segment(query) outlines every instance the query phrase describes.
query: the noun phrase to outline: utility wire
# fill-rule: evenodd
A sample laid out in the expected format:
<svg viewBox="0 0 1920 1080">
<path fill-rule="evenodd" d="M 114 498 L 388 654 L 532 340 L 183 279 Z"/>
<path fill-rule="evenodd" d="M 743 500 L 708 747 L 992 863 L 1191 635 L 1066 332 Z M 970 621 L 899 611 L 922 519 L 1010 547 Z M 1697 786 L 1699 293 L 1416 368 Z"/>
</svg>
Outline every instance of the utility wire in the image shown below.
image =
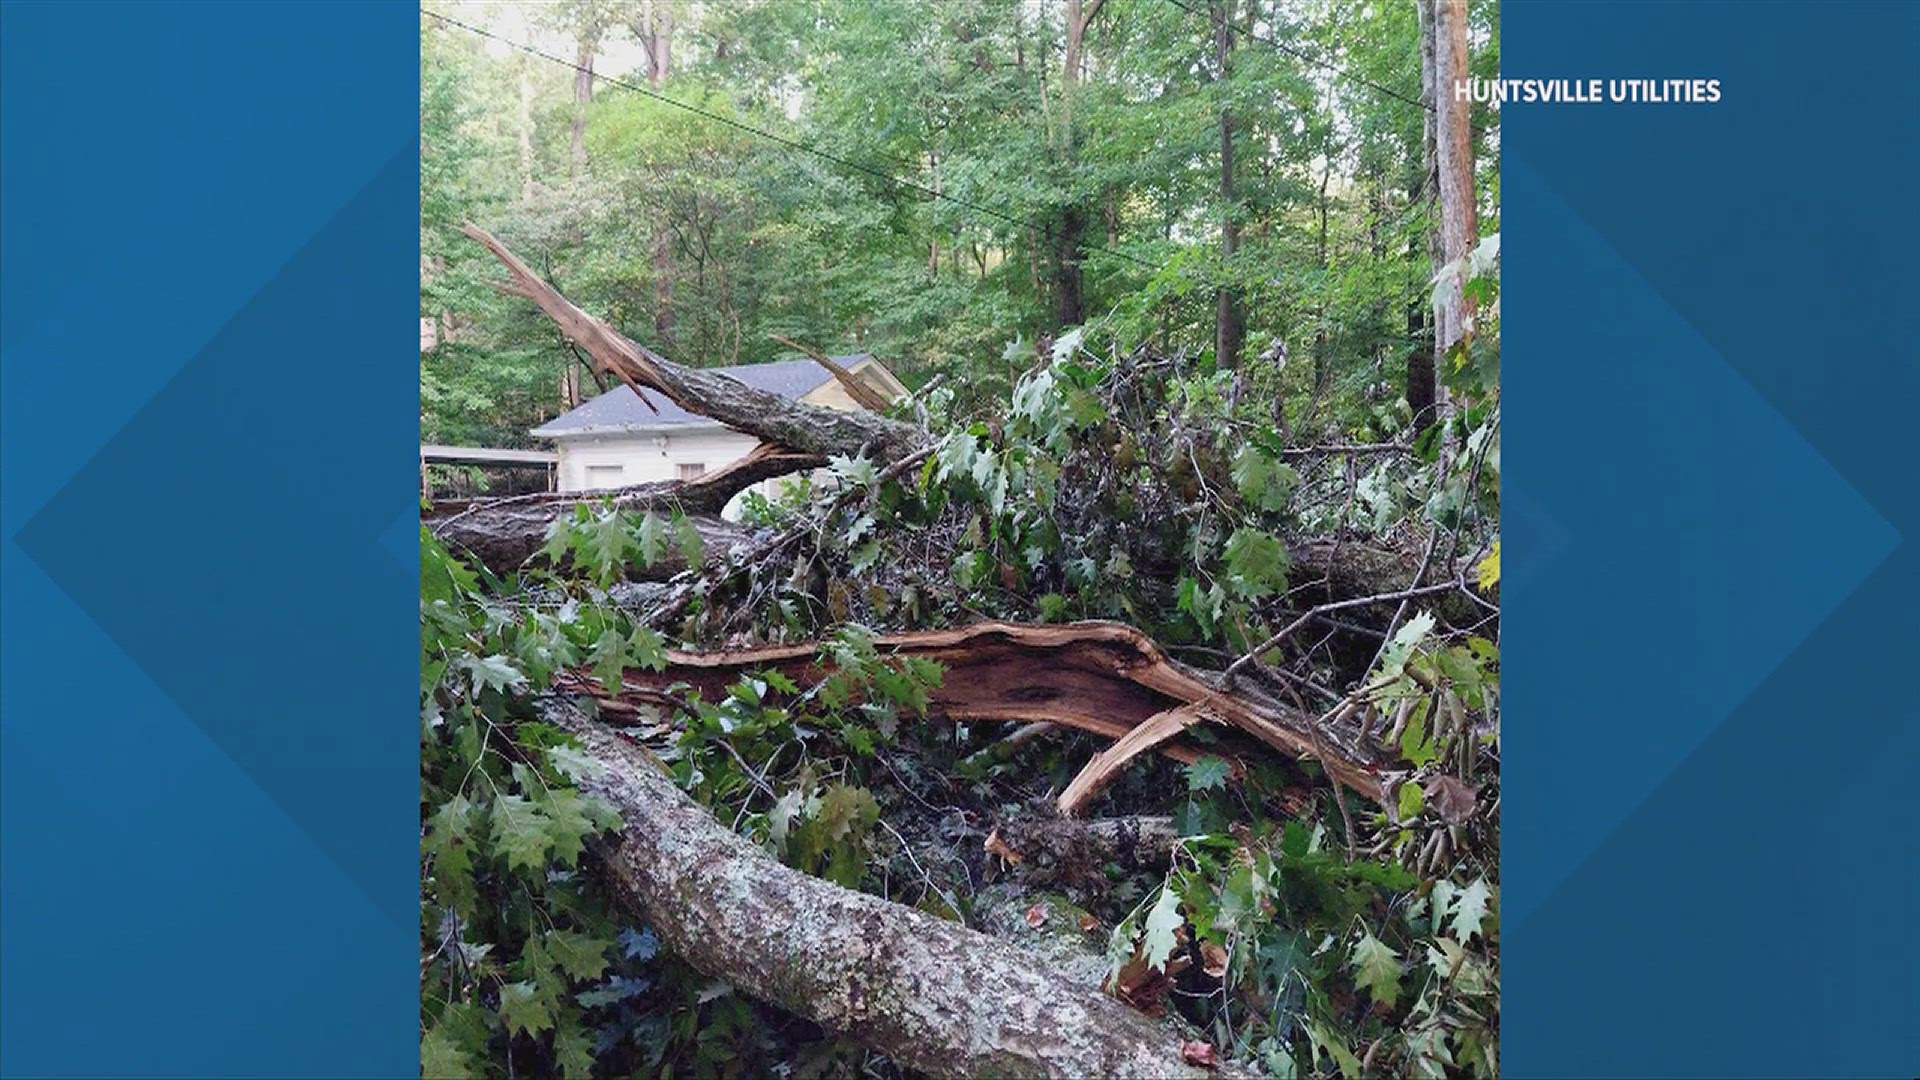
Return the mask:
<svg viewBox="0 0 1920 1080">
<path fill-rule="evenodd" d="M 444 23 L 501 43 L 530 55 L 558 64 L 598 80 L 639 94 L 719 123 L 881 180 L 898 187 L 915 191 L 933 199 L 952 203 L 1023 229 L 1036 229 L 1050 233 L 1051 229 L 1046 223 L 1022 219 L 990 207 L 939 191 L 921 184 L 831 153 L 673 98 L 646 87 L 594 71 L 575 62 L 428 9 L 422 12 Z M 1082 241 L 1083 249 L 1105 253 L 1155 271 L 1163 269 L 1161 265 L 1128 253 Z"/>
<path fill-rule="evenodd" d="M 1432 105 L 1360 76 L 1273 39 L 1255 34 L 1228 22 L 1225 27 L 1229 32 L 1266 45 L 1307 64 L 1318 67 L 1342 78 L 1350 80 L 1377 92 L 1426 111 L 1435 111 Z M 1166 0 L 1170 4 L 1191 14 L 1212 18 L 1211 14 L 1180 0 Z"/>
</svg>

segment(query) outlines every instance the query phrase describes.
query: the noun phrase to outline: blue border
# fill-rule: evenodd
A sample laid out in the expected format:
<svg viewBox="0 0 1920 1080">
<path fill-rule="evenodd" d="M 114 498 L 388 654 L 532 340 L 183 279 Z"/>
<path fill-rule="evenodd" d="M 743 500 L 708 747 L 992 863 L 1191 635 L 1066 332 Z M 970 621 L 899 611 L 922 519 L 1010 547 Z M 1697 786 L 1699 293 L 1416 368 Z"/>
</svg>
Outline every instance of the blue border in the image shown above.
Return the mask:
<svg viewBox="0 0 1920 1080">
<path fill-rule="evenodd" d="M 417 12 L 406 5 L 11 3 L 0 6 L 0 230 L 5 276 L 0 285 L 0 739 L 0 1066 L 8 1075 L 397 1076 L 417 1074 L 417 365 Z"/>
<path fill-rule="evenodd" d="M 1920 604 L 1913 410 L 1920 397 L 1920 224 L 1912 194 L 1920 160 L 1920 95 L 1908 71 L 1920 30 L 1920 4 L 1732 5 L 1660 3 L 1505 5 L 1502 48 L 1507 77 L 1696 77 L 1722 80 L 1719 105 L 1507 107 L 1502 131 L 1506 508 L 1503 941 L 1505 1071 L 1514 1076 L 1912 1076 L 1920 1067 L 1920 955 L 1910 928 L 1920 901 L 1910 779 L 1916 755 L 1912 625 Z"/>
</svg>

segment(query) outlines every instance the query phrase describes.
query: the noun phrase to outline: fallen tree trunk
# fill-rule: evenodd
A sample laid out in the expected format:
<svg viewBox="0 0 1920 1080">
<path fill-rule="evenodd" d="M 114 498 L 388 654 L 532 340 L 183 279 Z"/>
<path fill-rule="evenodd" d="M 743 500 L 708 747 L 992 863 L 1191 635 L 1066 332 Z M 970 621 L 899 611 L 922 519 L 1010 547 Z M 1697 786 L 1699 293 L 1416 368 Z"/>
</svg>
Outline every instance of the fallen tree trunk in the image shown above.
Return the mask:
<svg viewBox="0 0 1920 1080">
<path fill-rule="evenodd" d="M 574 735 L 602 768 L 580 779 L 580 787 L 614 805 L 626 824 L 605 858 L 615 890 L 682 959 L 744 991 L 852 1038 L 910 1068 L 941 1076 L 1206 1076 L 1210 1071 L 1186 1065 L 1179 1037 L 1119 1002 L 1046 969 L 1034 956 L 978 931 L 802 874 L 774 861 L 750 841 L 726 829 L 680 791 L 645 752 L 562 701 L 553 701 L 544 714 Z"/>
<path fill-rule="evenodd" d="M 462 231 L 493 253 L 512 274 L 512 283 L 497 285 L 502 291 L 534 301 L 568 338 L 587 352 L 597 370 L 619 379 L 645 400 L 644 388 L 657 391 L 676 404 L 784 449 L 821 458 L 867 454 L 882 464 L 906 455 L 927 441 L 924 430 L 868 411 L 846 411 L 808 404 L 748 386 L 724 374 L 680 366 L 621 335 L 609 325 L 574 305 L 490 234 L 469 223 Z"/>
<path fill-rule="evenodd" d="M 954 721 L 1054 722 L 1119 740 L 1154 718 L 1179 710 L 1178 730 L 1189 722 L 1212 722 L 1236 729 L 1294 758 L 1317 759 L 1330 777 L 1377 804 L 1385 805 L 1381 771 L 1389 762 L 1362 745 L 1357 731 L 1316 726 L 1316 718 L 1243 687 L 1228 691 L 1215 678 L 1167 658 L 1153 641 L 1131 626 L 1106 621 L 1038 626 L 986 622 L 963 628 L 884 635 L 874 641 L 883 654 L 931 660 L 945 669 L 942 684 L 931 693 L 931 712 Z M 665 670 L 627 669 L 622 687 L 601 689 L 652 704 L 671 699 L 681 684 L 700 692 L 707 701 L 720 700 L 735 681 L 753 671 L 776 670 L 804 686 L 826 677 L 832 664 L 817 643 L 715 652 L 668 651 Z M 1198 756 L 1192 748 L 1168 743 L 1168 751 L 1188 762 Z"/>
<path fill-rule="evenodd" d="M 1020 867 L 1024 880 L 1038 884 L 1102 877 L 1105 865 L 1114 863 L 1124 868 L 1164 868 L 1171 860 L 1180 835 L 1171 817 L 1159 816 L 1131 816 L 1088 820 L 1028 814 L 1003 821 L 986 840 L 987 850 Z"/>
<path fill-rule="evenodd" d="M 623 510 L 666 512 L 678 510 L 692 515 L 704 538 L 710 537 L 709 550 L 729 550 L 734 539 L 715 515 L 735 493 L 760 480 L 824 464 L 820 459 L 771 451 L 758 472 L 742 472 L 737 486 L 701 486 L 709 477 L 694 482 L 664 481 L 605 492 L 547 493 L 486 502 L 452 501 L 438 502 L 422 521 L 446 542 L 458 545 L 497 574 L 512 571 L 540 549 L 552 520 L 583 503 L 614 506 Z M 1410 583 L 1418 560 L 1387 549 L 1351 542 L 1339 544 L 1317 539 L 1287 545 L 1302 590 L 1299 604 L 1306 605 L 1400 591 Z M 1437 580 L 1436 572 L 1430 571 L 1425 581 Z"/>
<path fill-rule="evenodd" d="M 484 508 L 423 521 L 444 544 L 464 557 L 471 558 L 497 574 L 507 574 L 519 568 L 541 549 L 543 540 L 527 543 L 528 527 L 537 523 L 542 535 L 555 516 L 554 511 L 510 505 Z M 711 515 L 689 515 L 688 520 L 700 536 L 706 558 L 718 558 L 748 546 L 758 535 L 757 531 L 730 523 Z M 666 581 L 689 567 L 677 550 L 669 550 L 662 558 L 647 566 L 636 562 L 626 568 L 625 578 L 632 581 Z"/>
</svg>

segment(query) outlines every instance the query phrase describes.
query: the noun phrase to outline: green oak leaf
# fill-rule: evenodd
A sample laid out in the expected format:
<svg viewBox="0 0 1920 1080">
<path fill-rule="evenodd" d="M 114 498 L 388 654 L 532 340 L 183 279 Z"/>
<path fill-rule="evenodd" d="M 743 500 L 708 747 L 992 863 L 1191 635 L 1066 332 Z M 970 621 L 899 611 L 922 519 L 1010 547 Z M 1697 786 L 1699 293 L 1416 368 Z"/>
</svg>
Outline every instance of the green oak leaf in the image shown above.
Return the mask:
<svg viewBox="0 0 1920 1080">
<path fill-rule="evenodd" d="M 1232 770 L 1231 764 L 1224 759 L 1213 755 L 1207 755 L 1202 757 L 1186 768 L 1190 790 L 1195 791 L 1223 788 Z"/>
<path fill-rule="evenodd" d="M 1376 938 L 1370 932 L 1365 934 L 1353 949 L 1351 965 L 1355 973 L 1356 985 L 1368 991 L 1374 1000 L 1390 1008 L 1396 1003 L 1399 994 L 1402 969 L 1397 952 Z"/>
<path fill-rule="evenodd" d="M 658 672 L 666 669 L 668 661 L 664 639 L 655 631 L 643 625 L 635 628 L 627 643 L 629 648 L 629 658 L 634 665 Z"/>
<path fill-rule="evenodd" d="M 439 1025 L 424 1032 L 421 1042 L 421 1068 L 423 1080 L 453 1080 L 483 1075 L 473 1057 L 464 1049 Z"/>
<path fill-rule="evenodd" d="M 502 1021 L 510 1033 L 517 1032 L 533 1035 L 553 1027 L 550 1002 L 533 981 L 521 981 L 501 986 L 499 1012 Z"/>
<path fill-rule="evenodd" d="M 510 867 L 520 867 L 533 871 L 544 870 L 546 862 L 546 852 L 551 840 L 548 821 L 530 801 L 522 796 L 508 794 L 496 797 L 493 807 L 493 818 L 496 846 L 506 857 Z"/>
<path fill-rule="evenodd" d="M 1463 943 L 1469 942 L 1475 934 L 1479 934 L 1493 895 L 1490 886 L 1484 878 L 1479 878 L 1456 893 L 1450 925 L 1455 936 Z"/>
<path fill-rule="evenodd" d="M 642 515 L 637 530 L 637 545 L 643 565 L 650 566 L 660 561 L 665 555 L 668 545 L 668 538 L 666 526 L 658 515 L 648 513 Z"/>
<path fill-rule="evenodd" d="M 584 1028 L 575 1023 L 556 1028 L 554 1040 L 555 1057 L 566 1080 L 587 1080 L 591 1076 L 594 1060 L 592 1040 Z"/>
<path fill-rule="evenodd" d="M 1177 945 L 1176 931 L 1185 923 L 1180 911 L 1179 895 L 1171 888 L 1163 887 L 1160 895 L 1144 922 L 1144 958 L 1150 969 L 1162 969 Z"/>
<path fill-rule="evenodd" d="M 551 930 L 546 935 L 547 948 L 555 963 L 571 978 L 577 981 L 589 981 L 599 979 L 608 966 L 607 951 L 613 942 L 579 932 L 567 930 Z"/>
<path fill-rule="evenodd" d="M 692 520 L 683 513 L 675 513 L 673 520 L 676 543 L 682 559 L 691 567 L 700 567 L 704 560 L 704 540 Z"/>
<path fill-rule="evenodd" d="M 526 685 L 526 678 L 504 655 L 495 654 L 484 657 L 462 656 L 455 660 L 457 666 L 468 673 L 473 689 L 476 694 L 487 688 L 508 692 Z"/>
<path fill-rule="evenodd" d="M 577 746 L 562 744 L 547 748 L 548 761 L 555 771 L 576 781 L 595 778 L 606 773 L 607 766 Z"/>
<path fill-rule="evenodd" d="M 1360 1061 L 1337 1035 L 1318 1022 L 1309 1022 L 1304 1026 L 1315 1051 L 1313 1055 L 1316 1064 L 1320 1053 L 1324 1052 L 1336 1063 L 1343 1078 L 1354 1080 L 1360 1076 Z"/>
</svg>

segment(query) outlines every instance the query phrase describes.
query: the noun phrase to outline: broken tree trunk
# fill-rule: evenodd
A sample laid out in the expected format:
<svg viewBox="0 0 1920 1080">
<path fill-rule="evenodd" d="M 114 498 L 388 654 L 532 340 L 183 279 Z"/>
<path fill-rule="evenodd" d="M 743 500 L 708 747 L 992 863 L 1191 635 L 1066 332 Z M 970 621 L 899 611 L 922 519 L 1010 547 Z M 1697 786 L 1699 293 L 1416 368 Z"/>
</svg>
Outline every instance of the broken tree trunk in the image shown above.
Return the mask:
<svg viewBox="0 0 1920 1080">
<path fill-rule="evenodd" d="M 542 548 L 553 519 L 572 513 L 578 505 L 610 505 L 623 511 L 684 512 L 701 536 L 708 553 L 728 552 L 752 536 L 751 531 L 724 521 L 717 516 L 731 498 L 754 483 L 825 464 L 824 458 L 790 451 L 764 443 L 730 465 L 690 481 L 660 481 L 611 490 L 523 495 L 494 500 L 438 501 L 421 521 L 441 540 L 500 575 L 515 570 Z M 685 566 L 660 563 L 634 572 L 640 580 L 664 580 Z"/>
<path fill-rule="evenodd" d="M 609 802 L 621 814 L 625 828 L 605 855 L 613 888 L 683 960 L 745 992 L 859 1041 L 906 1067 L 941 1076 L 1205 1076 L 1209 1072 L 1184 1064 L 1180 1040 L 1165 1028 L 1119 1002 L 1050 971 L 1035 957 L 1001 940 L 921 912 L 830 884 L 781 865 L 751 842 L 725 828 L 679 790 L 648 754 L 564 702 L 554 702 L 545 716 L 577 737 L 601 768 L 580 779 L 580 788 Z"/>
<path fill-rule="evenodd" d="M 546 529 L 559 514 L 571 512 L 573 506 L 588 499 L 569 503 L 515 504 L 508 502 L 450 507 L 447 511 L 424 517 L 423 522 L 437 538 L 462 557 L 476 561 L 495 574 L 508 574 L 520 568 L 543 547 Z M 700 535 L 706 559 L 722 558 L 749 546 L 760 533 L 707 514 L 689 514 L 687 520 Z M 648 566 L 636 562 L 626 568 L 625 577 L 632 581 L 667 581 L 688 567 L 676 548 Z M 645 505 L 635 506 L 618 499 L 614 502 L 622 509 L 648 509 Z M 450 504 L 436 504 L 437 509 Z"/>
<path fill-rule="evenodd" d="M 1191 722 L 1212 722 L 1238 730 L 1292 757 L 1319 761 L 1329 776 L 1373 802 L 1385 805 L 1381 770 L 1389 763 L 1362 746 L 1357 731 L 1315 727 L 1316 718 L 1243 686 L 1229 691 L 1211 676 L 1168 659 L 1151 639 L 1131 626 L 1107 621 L 1058 625 L 978 624 L 964 628 L 883 635 L 874 640 L 883 655 L 929 659 L 945 669 L 942 684 L 931 693 L 931 713 L 956 721 L 1054 722 L 1119 740 L 1163 714 L 1176 713 L 1175 733 Z M 818 682 L 832 664 L 816 643 L 715 652 L 668 651 L 665 670 L 627 669 L 619 692 L 652 704 L 671 699 L 680 683 L 700 692 L 705 700 L 719 701 L 737 679 L 755 671 L 776 669 L 803 686 Z M 1193 748 L 1169 745 L 1166 752 L 1189 762 L 1198 758 Z"/>
<path fill-rule="evenodd" d="M 646 388 L 659 392 L 677 405 L 788 450 L 823 458 L 866 454 L 885 464 L 912 452 L 926 441 L 926 432 L 915 426 L 864 411 L 846 411 L 808 404 L 748 386 L 721 373 L 683 367 L 626 338 L 603 321 L 584 312 L 536 274 L 493 236 L 469 223 L 462 231 L 484 246 L 504 264 L 514 280 L 496 286 L 505 292 L 532 300 L 569 339 L 586 351 L 599 371 L 620 379 L 646 401 Z"/>
</svg>

